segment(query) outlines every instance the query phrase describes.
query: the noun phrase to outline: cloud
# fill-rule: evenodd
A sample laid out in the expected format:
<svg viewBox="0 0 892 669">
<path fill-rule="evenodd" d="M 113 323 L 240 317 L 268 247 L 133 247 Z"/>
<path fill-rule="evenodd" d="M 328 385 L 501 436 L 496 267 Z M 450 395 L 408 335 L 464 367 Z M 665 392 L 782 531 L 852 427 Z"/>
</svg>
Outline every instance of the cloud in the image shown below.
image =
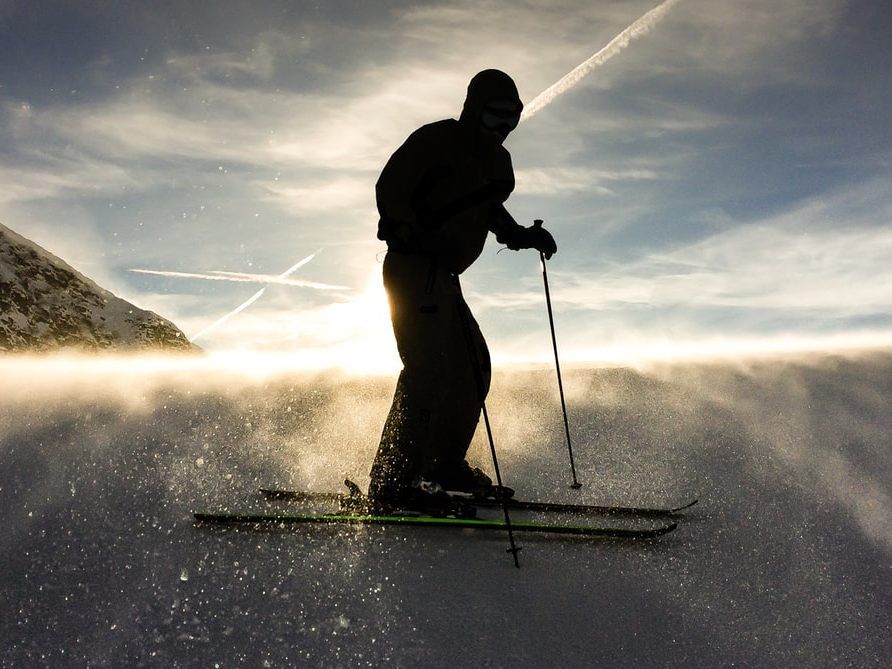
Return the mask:
<svg viewBox="0 0 892 669">
<path fill-rule="evenodd" d="M 218 108 L 213 119 L 203 118 L 200 101 L 189 105 L 192 109 L 176 111 L 150 92 L 135 91 L 124 95 L 113 101 L 73 108 L 57 108 L 35 113 L 31 121 L 33 132 L 45 132 L 80 147 L 85 155 L 93 154 L 115 161 L 145 158 L 180 159 L 241 162 L 252 155 L 250 149 L 263 148 L 262 134 L 246 119 L 233 114 L 234 108 L 222 113 Z"/>
<path fill-rule="evenodd" d="M 171 56 L 166 62 L 166 72 L 133 80 L 116 97 L 92 103 L 32 110 L 20 118 L 13 129 L 21 139 L 58 138 L 81 148 L 85 154 L 114 159 L 147 158 L 206 161 L 226 161 L 265 168 L 363 170 L 380 169 L 390 150 L 407 136 L 416 124 L 459 111 L 465 83 L 465 73 L 436 67 L 428 58 L 384 67 L 361 66 L 348 87 L 335 81 L 323 93 L 279 86 L 266 80 L 272 76 L 273 50 L 285 49 L 286 39 L 280 35 L 247 53 Z M 263 86 L 217 74 L 254 71 L 257 49 L 264 51 Z"/>
<path fill-rule="evenodd" d="M 256 36 L 253 46 L 245 52 L 231 51 L 220 52 L 176 53 L 168 56 L 164 61 L 169 74 L 179 79 L 200 83 L 208 78 L 233 79 L 242 83 L 249 82 L 261 84 L 270 80 L 276 72 L 276 61 L 283 56 L 294 58 L 307 55 L 309 44 L 306 40 L 296 39 L 280 31 L 266 31 Z"/>
<path fill-rule="evenodd" d="M 261 196 L 265 201 L 271 202 L 281 209 L 300 216 L 337 211 L 351 211 L 359 215 L 373 213 L 375 209 L 374 183 L 378 175 L 373 172 L 362 172 L 355 176 L 343 176 L 333 173 L 326 179 L 319 179 L 256 181 L 255 185 L 265 194 Z"/>
<path fill-rule="evenodd" d="M 114 164 L 89 158 L 75 151 L 59 155 L 42 154 L 30 157 L 30 164 L 23 164 L 24 160 L 18 160 L 13 164 L 0 162 L 0 182 L 4 185 L 0 191 L 0 204 L 86 195 L 95 196 L 117 194 L 128 188 L 132 189 L 144 186 L 126 169 Z"/>
<path fill-rule="evenodd" d="M 710 0 L 685 0 L 672 15 L 673 31 L 664 37 L 657 32 L 651 37 L 663 47 L 669 38 L 679 45 L 672 58 L 679 63 L 696 61 L 699 74 L 732 74 L 736 80 L 749 80 L 753 83 L 792 81 L 802 83 L 804 74 L 797 57 L 812 48 L 821 48 L 814 39 L 831 35 L 840 24 L 849 4 L 844 0 L 797 0 L 778 3 L 767 0 L 754 2 L 714 2 Z"/>
<path fill-rule="evenodd" d="M 553 195 L 578 192 L 608 194 L 613 193 L 604 183 L 619 181 L 628 181 L 651 180 L 663 178 L 657 171 L 648 168 L 611 170 L 580 167 L 565 167 L 561 168 L 537 169 L 520 169 L 515 171 L 516 185 L 516 192 L 528 195 Z"/>
<path fill-rule="evenodd" d="M 75 150 L 73 161 L 105 170 L 120 179 L 136 160 L 153 159 L 163 163 L 141 165 L 141 171 L 165 172 L 170 161 L 220 162 L 260 170 L 300 171 L 300 181 L 291 180 L 293 196 L 275 197 L 287 189 L 267 183 L 266 188 L 287 211 L 312 211 L 332 204 L 334 188 L 358 180 L 381 168 L 388 155 L 418 124 L 458 113 L 468 77 L 477 69 L 504 62 L 527 92 L 554 81 L 578 53 L 604 43 L 648 8 L 645 3 L 622 3 L 601 8 L 563 2 L 564 13 L 532 3 L 459 3 L 398 10 L 385 50 L 366 38 L 376 57 L 356 53 L 350 78 L 331 77 L 330 85 L 303 90 L 298 82 L 283 82 L 284 63 L 297 58 L 323 60 L 336 45 L 325 40 L 339 35 L 332 27 L 314 26 L 312 45 L 283 31 L 260 32 L 247 49 L 222 52 L 170 53 L 150 79 L 143 73 L 123 85 L 121 94 L 95 102 L 35 109 L 20 115 L 12 129 L 19 140 L 63 142 Z M 717 57 L 726 68 L 753 69 L 786 42 L 800 38 L 809 27 L 830 25 L 837 3 L 825 0 L 807 5 L 791 2 L 780 9 L 757 3 L 745 11 L 733 3 L 681 3 L 669 22 L 639 45 L 640 56 L 622 67 L 674 68 L 676 74 L 695 60 L 699 67 L 712 67 Z M 588 120 L 574 129 L 622 134 L 630 127 L 668 132 L 696 130 L 721 122 L 713 113 L 656 99 L 649 114 L 640 109 L 621 116 L 585 109 Z M 32 186 L 11 192 L 6 198 L 51 197 L 57 192 L 34 177 Z M 692 33 L 726 34 L 735 20 L 749 28 L 733 39 L 689 38 Z M 308 174 L 321 170 L 337 172 L 326 188 Z M 655 55 L 671 48 L 671 59 Z M 462 44 L 474 44 L 473 53 L 462 49 Z M 616 72 L 601 81 L 613 83 Z M 592 76 L 589 85 L 602 85 Z"/>
<path fill-rule="evenodd" d="M 552 288 L 554 303 L 565 308 L 598 311 L 639 305 L 650 309 L 703 308 L 727 308 L 753 310 L 809 311 L 825 322 L 892 310 L 892 228 L 884 223 L 892 218 L 892 201 L 885 194 L 885 183 L 876 182 L 831 196 L 811 199 L 784 213 L 758 221 L 728 223 L 729 227 L 675 249 L 653 254 L 611 270 L 594 273 L 551 271 L 555 276 Z M 478 296 L 486 307 L 504 309 L 539 308 L 542 299 L 539 291 L 511 291 Z"/>
</svg>

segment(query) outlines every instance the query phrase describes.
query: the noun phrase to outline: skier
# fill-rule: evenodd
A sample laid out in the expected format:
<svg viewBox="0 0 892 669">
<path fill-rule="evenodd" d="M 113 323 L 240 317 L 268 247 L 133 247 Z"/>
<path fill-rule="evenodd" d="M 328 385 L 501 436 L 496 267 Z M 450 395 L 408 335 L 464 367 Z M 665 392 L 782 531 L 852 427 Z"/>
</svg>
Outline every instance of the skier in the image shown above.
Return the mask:
<svg viewBox="0 0 892 669">
<path fill-rule="evenodd" d="M 465 459 L 490 384 L 491 368 L 487 345 L 462 295 L 458 277 L 481 255 L 488 231 L 511 250 L 534 248 L 549 258 L 557 249 L 552 235 L 540 226 L 520 226 L 503 206 L 515 185 L 510 153 L 501 145 L 518 124 L 523 106 L 513 79 L 503 72 L 489 68 L 472 77 L 460 117 L 427 124 L 412 133 L 388 160 L 375 187 L 379 214 L 378 238 L 388 243 L 382 269 L 395 338 L 403 366 L 372 470 L 369 497 L 382 506 L 422 506 L 445 497 L 445 489 L 492 495 L 492 480 L 478 468 L 472 468 Z"/>
</svg>

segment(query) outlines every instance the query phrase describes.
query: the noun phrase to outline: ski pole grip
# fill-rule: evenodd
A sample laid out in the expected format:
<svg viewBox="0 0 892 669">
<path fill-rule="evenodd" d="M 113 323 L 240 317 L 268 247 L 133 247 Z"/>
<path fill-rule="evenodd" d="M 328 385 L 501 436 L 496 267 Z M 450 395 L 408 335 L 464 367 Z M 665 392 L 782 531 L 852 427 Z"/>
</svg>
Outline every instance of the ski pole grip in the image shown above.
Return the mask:
<svg viewBox="0 0 892 669">
<path fill-rule="evenodd" d="M 544 222 L 543 219 L 534 219 L 533 224 L 534 228 L 541 229 Z M 540 263 L 544 273 L 545 267 L 545 257 L 544 253 L 540 250 Z"/>
<path fill-rule="evenodd" d="M 534 229 L 541 229 L 544 222 L 543 219 L 534 219 L 533 223 Z M 544 273 L 545 267 L 545 254 L 540 250 L 540 262 Z"/>
</svg>

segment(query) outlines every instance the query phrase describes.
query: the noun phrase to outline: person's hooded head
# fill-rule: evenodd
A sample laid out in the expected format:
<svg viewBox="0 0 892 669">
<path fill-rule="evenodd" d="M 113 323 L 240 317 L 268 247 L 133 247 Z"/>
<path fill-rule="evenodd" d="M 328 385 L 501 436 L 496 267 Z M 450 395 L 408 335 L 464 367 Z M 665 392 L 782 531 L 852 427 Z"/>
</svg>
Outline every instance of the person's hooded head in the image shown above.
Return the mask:
<svg viewBox="0 0 892 669">
<path fill-rule="evenodd" d="M 523 107 L 515 84 L 509 75 L 497 69 L 488 69 L 478 73 L 470 81 L 460 120 L 464 124 L 471 125 L 492 136 L 501 142 L 517 127 Z"/>
</svg>

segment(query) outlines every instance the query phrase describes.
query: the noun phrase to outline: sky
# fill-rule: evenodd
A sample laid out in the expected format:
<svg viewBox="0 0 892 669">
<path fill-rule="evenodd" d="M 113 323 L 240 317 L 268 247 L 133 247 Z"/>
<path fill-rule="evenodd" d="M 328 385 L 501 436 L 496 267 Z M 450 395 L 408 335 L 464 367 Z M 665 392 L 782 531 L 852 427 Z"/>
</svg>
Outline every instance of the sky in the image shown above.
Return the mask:
<svg viewBox="0 0 892 669">
<path fill-rule="evenodd" d="M 662 7 L 650 26 L 587 67 L 508 137 L 518 186 L 506 205 L 519 222 L 543 218 L 560 248 L 548 265 L 559 345 L 567 359 L 576 361 L 892 343 L 892 137 L 888 112 L 892 95 L 892 5 L 884 0 L 690 0 L 373 2 L 0 2 L 0 222 L 42 245 L 117 295 L 169 318 L 209 351 L 287 352 L 305 362 L 368 368 L 398 366 L 380 275 L 384 244 L 376 239 L 375 181 L 388 157 L 416 127 L 459 114 L 470 76 L 490 66 L 510 72 L 527 103 L 593 56 L 647 12 Z M 492 237 L 478 262 L 462 276 L 464 291 L 498 361 L 546 361 L 552 353 L 537 253 L 502 251 Z"/>
</svg>

